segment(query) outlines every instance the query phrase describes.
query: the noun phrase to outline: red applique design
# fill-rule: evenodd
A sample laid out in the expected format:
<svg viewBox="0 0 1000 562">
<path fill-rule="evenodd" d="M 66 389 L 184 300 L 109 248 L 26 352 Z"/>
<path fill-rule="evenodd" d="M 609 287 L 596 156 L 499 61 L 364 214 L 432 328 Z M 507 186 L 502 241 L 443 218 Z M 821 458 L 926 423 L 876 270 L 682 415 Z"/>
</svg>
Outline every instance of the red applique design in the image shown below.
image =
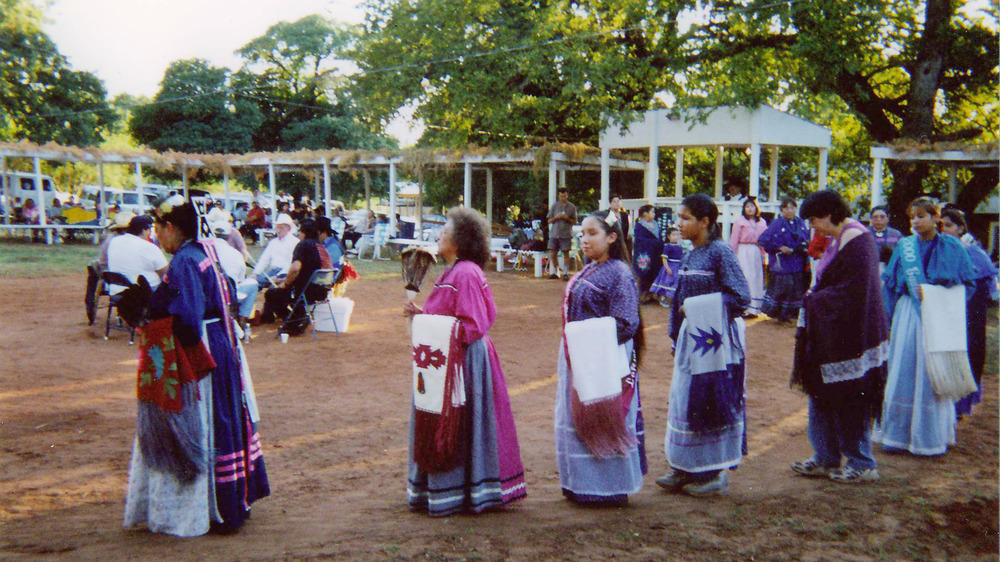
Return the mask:
<svg viewBox="0 0 1000 562">
<path fill-rule="evenodd" d="M 442 351 L 438 349 L 433 349 L 428 345 L 422 344 L 413 348 L 414 361 L 418 368 L 427 368 L 430 366 L 440 370 L 446 363 L 446 358 Z"/>
</svg>

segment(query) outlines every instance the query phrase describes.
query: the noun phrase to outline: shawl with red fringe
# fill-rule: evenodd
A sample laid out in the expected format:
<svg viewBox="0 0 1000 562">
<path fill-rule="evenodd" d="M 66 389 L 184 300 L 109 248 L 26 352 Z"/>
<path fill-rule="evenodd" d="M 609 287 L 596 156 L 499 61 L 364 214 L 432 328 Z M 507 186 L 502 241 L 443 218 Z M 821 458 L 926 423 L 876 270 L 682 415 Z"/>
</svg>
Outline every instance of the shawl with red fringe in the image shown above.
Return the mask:
<svg viewBox="0 0 1000 562">
<path fill-rule="evenodd" d="M 461 437 L 464 431 L 465 409 L 463 372 L 465 349 L 461 339 L 462 325 L 456 318 L 425 314 L 414 316 L 412 331 L 413 355 L 413 393 L 414 401 L 413 460 L 420 468 L 429 473 L 445 472 L 458 466 L 462 459 Z M 445 328 L 443 318 L 453 321 Z"/>
</svg>

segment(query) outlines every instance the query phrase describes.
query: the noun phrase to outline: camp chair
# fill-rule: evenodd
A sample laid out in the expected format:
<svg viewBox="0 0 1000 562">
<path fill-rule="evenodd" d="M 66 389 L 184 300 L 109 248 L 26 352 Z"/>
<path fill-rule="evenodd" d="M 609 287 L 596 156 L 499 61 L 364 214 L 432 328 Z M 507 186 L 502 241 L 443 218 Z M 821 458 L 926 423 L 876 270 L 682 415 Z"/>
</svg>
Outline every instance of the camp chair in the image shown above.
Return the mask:
<svg viewBox="0 0 1000 562">
<path fill-rule="evenodd" d="M 388 244 L 389 236 L 389 225 L 381 222 L 376 224 L 372 233 L 364 235 L 359 241 L 358 260 L 366 248 L 370 245 L 372 248 L 372 255 L 369 261 L 382 260 L 388 260 L 391 258 L 382 256 L 382 250 Z"/>
<path fill-rule="evenodd" d="M 117 330 L 129 332 L 129 344 L 133 345 L 135 329 L 131 326 L 121 326 L 122 320 L 117 314 L 117 307 L 121 299 L 121 293 L 115 294 L 111 294 L 110 290 L 112 286 L 118 286 L 126 288 L 132 285 L 129 279 L 124 275 L 120 273 L 111 271 L 104 271 L 101 275 L 102 287 L 98 297 L 99 302 L 100 296 L 107 295 L 109 298 L 108 310 L 106 318 L 106 328 L 104 340 L 108 340 L 109 334 L 111 330 Z M 110 319 L 113 309 L 116 313 L 116 322 L 113 326 Z"/>
<path fill-rule="evenodd" d="M 293 321 L 300 321 L 308 317 L 314 341 L 317 340 L 313 311 L 321 304 L 327 304 L 332 318 L 335 334 L 339 336 L 339 330 L 334 313 L 332 304 L 329 299 L 330 291 L 340 275 L 342 265 L 336 265 L 330 269 L 318 269 L 313 272 L 307 284 L 292 303 L 291 308 L 284 321 L 283 326 Z M 294 317 L 300 306 L 305 312 L 305 316 Z M 323 294 L 321 298 L 313 300 L 308 297 L 309 294 Z M 276 337 L 280 337 L 282 330 L 279 329 Z"/>
</svg>

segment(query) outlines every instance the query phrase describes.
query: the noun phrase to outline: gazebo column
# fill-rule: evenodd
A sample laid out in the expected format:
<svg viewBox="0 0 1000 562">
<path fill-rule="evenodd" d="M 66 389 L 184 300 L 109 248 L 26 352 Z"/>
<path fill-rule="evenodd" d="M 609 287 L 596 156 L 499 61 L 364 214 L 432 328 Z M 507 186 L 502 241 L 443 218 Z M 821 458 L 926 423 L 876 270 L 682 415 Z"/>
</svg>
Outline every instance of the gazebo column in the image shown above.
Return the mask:
<svg viewBox="0 0 1000 562">
<path fill-rule="evenodd" d="M 723 165 L 724 147 L 720 146 L 716 147 L 715 174 L 714 196 L 716 200 L 721 200 L 723 196 Z"/>
<path fill-rule="evenodd" d="M 223 170 L 223 176 L 224 198 L 224 208 L 231 213 L 235 209 L 230 206 L 230 188 L 229 175 L 227 170 Z"/>
<path fill-rule="evenodd" d="M 567 170 L 561 167 L 558 171 L 558 188 L 565 189 L 567 185 Z"/>
<path fill-rule="evenodd" d="M 329 162 L 325 159 L 322 163 L 323 184 L 324 206 L 324 210 L 325 216 L 329 218 L 332 216 L 331 207 L 331 182 Z"/>
<path fill-rule="evenodd" d="M 883 204 L 883 196 L 882 192 L 883 186 L 883 158 L 875 158 L 873 163 L 871 189 L 870 200 L 871 198 L 871 206 L 875 207 Z"/>
<path fill-rule="evenodd" d="M 0 189 L 2 189 L 3 200 L 5 201 L 4 208 L 4 215 L 3 219 L 5 225 L 10 223 L 10 211 L 12 203 L 9 193 L 7 174 L 7 163 L 6 156 L 2 156 L 0 159 Z"/>
<path fill-rule="evenodd" d="M 41 169 L 41 158 L 36 156 L 33 158 L 34 166 L 34 184 L 38 200 L 39 210 L 39 224 L 43 226 L 47 225 L 47 205 L 44 198 L 43 189 L 43 181 Z M 46 244 L 53 244 L 52 232 L 50 229 L 45 229 L 45 234 Z"/>
<path fill-rule="evenodd" d="M 472 167 L 471 162 L 465 162 L 464 165 L 463 190 L 463 205 L 469 208 L 472 208 Z"/>
<path fill-rule="evenodd" d="M 760 179 L 760 157 L 761 147 L 759 143 L 752 143 L 750 147 L 750 160 L 749 195 L 755 198 L 759 197 Z"/>
<path fill-rule="evenodd" d="M 135 178 L 137 197 L 139 201 L 140 209 L 143 201 L 144 195 L 142 171 L 142 167 L 140 162 L 135 162 L 134 172 Z M 187 197 L 187 190 L 185 186 L 183 190 L 184 197 Z"/>
<path fill-rule="evenodd" d="M 600 173 L 600 192 L 599 209 L 604 209 L 609 208 L 610 204 L 610 149 L 606 147 L 601 147 L 600 164 L 601 168 Z"/>
<path fill-rule="evenodd" d="M 314 174 L 314 202 L 319 202 L 321 195 L 321 178 L 319 174 Z"/>
<path fill-rule="evenodd" d="M 770 155 L 769 186 L 769 201 L 773 203 L 778 201 L 778 175 L 779 153 L 779 148 L 775 146 L 770 148 Z"/>
<path fill-rule="evenodd" d="M 187 170 L 186 165 L 182 163 L 182 185 L 183 195 L 185 198 L 189 198 L 189 188 L 188 183 Z M 144 188 L 140 186 L 137 188 L 139 192 L 138 197 L 141 206 L 144 202 Z"/>
<path fill-rule="evenodd" d="M 417 196 L 415 202 L 415 238 L 422 241 L 422 216 L 423 212 L 422 201 L 424 186 L 424 181 L 423 168 L 419 167 L 417 170 L 418 187 Z"/>
<path fill-rule="evenodd" d="M 371 181 L 370 174 L 367 170 L 363 170 L 363 177 L 365 193 L 366 210 L 371 210 Z"/>
<path fill-rule="evenodd" d="M 823 190 L 827 188 L 827 173 L 828 155 L 829 149 L 825 148 L 820 148 L 819 153 L 818 176 L 818 190 Z"/>
<path fill-rule="evenodd" d="M 658 163 L 659 159 L 659 147 L 655 145 L 649 147 L 649 160 L 646 172 L 645 197 L 648 203 L 652 203 L 657 195 L 657 189 L 659 181 L 658 175 L 659 171 Z"/>
<path fill-rule="evenodd" d="M 272 204 L 271 211 L 271 217 L 272 227 L 277 217 L 277 212 L 276 183 L 275 172 L 273 163 L 268 163 L 268 175 L 269 191 Z"/>
<path fill-rule="evenodd" d="M 948 174 L 949 196 L 949 203 L 955 203 L 957 199 L 957 166 L 953 164 L 949 167 Z"/>
<path fill-rule="evenodd" d="M 553 153 L 551 153 L 549 157 L 548 186 L 548 209 L 551 209 L 555 202 L 557 197 L 558 165 Z"/>
<path fill-rule="evenodd" d="M 486 172 L 486 216 L 487 222 L 492 229 L 493 219 L 493 170 L 487 167 Z"/>
<path fill-rule="evenodd" d="M 98 176 L 97 176 L 99 187 L 99 198 L 97 206 L 100 214 L 100 219 L 99 224 L 103 226 L 103 225 L 108 223 L 107 204 L 104 177 L 103 161 L 98 159 Z"/>
<path fill-rule="evenodd" d="M 680 199 L 683 195 L 684 157 L 684 148 L 680 147 L 675 150 L 675 174 L 674 197 Z"/>
<path fill-rule="evenodd" d="M 397 204 L 396 179 L 396 164 L 390 161 L 388 169 L 388 181 L 390 212 L 390 226 L 393 231 L 399 226 L 396 224 Z"/>
</svg>

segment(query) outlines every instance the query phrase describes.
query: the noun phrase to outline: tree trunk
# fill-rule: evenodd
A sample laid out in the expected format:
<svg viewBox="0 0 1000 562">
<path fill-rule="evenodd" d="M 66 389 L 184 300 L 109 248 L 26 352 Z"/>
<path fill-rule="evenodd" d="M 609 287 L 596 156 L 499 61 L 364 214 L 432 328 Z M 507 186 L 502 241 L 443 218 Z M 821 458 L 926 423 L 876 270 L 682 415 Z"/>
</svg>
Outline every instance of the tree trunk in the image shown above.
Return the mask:
<svg viewBox="0 0 1000 562">
<path fill-rule="evenodd" d="M 910 232 L 909 220 L 906 214 L 906 209 L 911 201 L 923 194 L 923 181 L 928 172 L 928 165 L 911 161 L 893 160 L 887 160 L 887 166 L 893 175 L 891 196 L 887 200 L 891 225 L 905 234 Z"/>
</svg>

